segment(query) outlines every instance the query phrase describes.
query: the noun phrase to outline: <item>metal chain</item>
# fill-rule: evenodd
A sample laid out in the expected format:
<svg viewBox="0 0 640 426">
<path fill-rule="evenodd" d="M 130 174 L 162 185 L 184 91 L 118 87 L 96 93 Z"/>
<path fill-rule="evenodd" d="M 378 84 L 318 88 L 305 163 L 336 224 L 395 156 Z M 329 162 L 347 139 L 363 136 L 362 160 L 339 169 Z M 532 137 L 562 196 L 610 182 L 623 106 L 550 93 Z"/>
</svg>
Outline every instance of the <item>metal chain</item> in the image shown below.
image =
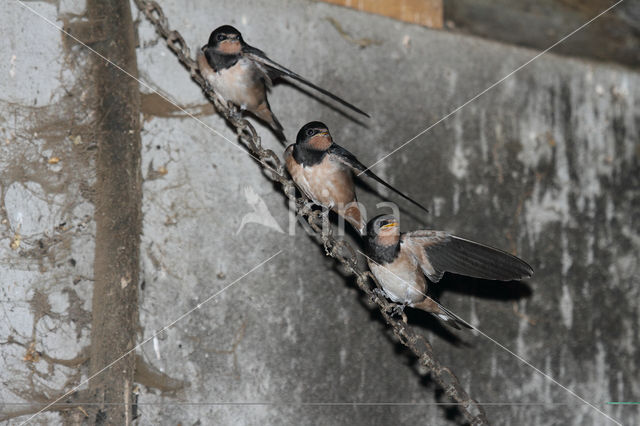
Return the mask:
<svg viewBox="0 0 640 426">
<path fill-rule="evenodd" d="M 190 50 L 180 33 L 170 29 L 168 21 L 162 9 L 155 1 L 143 0 L 134 0 L 138 8 L 154 26 L 157 32 L 165 39 L 170 50 L 175 53 L 179 60 L 188 70 L 192 78 L 201 88 L 220 114 L 235 127 L 239 139 L 244 143 L 250 155 L 259 162 L 268 178 L 281 184 L 284 193 L 290 201 L 295 202 L 297 216 L 304 217 L 315 234 L 316 240 L 323 244 L 326 254 L 334 258 L 349 272 L 356 276 L 358 286 L 378 307 L 387 324 L 391 326 L 395 336 L 418 357 L 420 364 L 428 369 L 432 378 L 457 405 L 468 422 L 473 425 L 489 425 L 483 408 L 467 394 L 452 371 L 438 362 L 433 353 L 431 344 L 423 337 L 417 334 L 400 318 L 394 315 L 395 304 L 389 302 L 374 290 L 378 284 L 370 272 L 359 270 L 356 250 L 345 240 L 335 238 L 331 227 L 324 223 L 325 216 L 320 211 L 312 209 L 312 204 L 306 197 L 297 197 L 294 184 L 287 176 L 280 158 L 272 150 L 263 148 L 260 137 L 254 127 L 238 113 L 234 106 L 224 104 L 215 94 L 211 87 L 199 72 L 197 62 L 191 56 Z"/>
</svg>

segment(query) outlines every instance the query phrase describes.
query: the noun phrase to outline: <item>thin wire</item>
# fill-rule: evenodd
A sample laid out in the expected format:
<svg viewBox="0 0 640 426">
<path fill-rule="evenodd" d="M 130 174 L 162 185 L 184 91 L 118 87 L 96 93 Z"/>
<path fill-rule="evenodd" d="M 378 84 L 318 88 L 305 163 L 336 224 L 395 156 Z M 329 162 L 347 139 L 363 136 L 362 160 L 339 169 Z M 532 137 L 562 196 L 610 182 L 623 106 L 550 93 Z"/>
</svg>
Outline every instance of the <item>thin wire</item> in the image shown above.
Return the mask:
<svg viewBox="0 0 640 426">
<path fill-rule="evenodd" d="M 514 74 L 522 69 L 579 31 L 583 29 L 597 19 L 623 2 L 625 0 L 620 0 L 603 11 L 590 20 L 562 38 L 549 47 L 538 54 L 487 88 L 431 125 L 386 155 L 379 159 L 357 175 L 360 176 L 368 170 L 381 162 L 398 151 L 440 123 L 461 110 L 463 108 L 503 82 Z"/>
<path fill-rule="evenodd" d="M 242 151 L 247 152 L 244 148 L 230 140 L 221 133 L 208 125 L 152 87 L 134 76 L 107 58 L 30 7 L 25 4 L 20 0 L 15 1 L 22 6 L 44 20 L 52 26 L 85 47 L 105 61 L 153 92 L 202 125 L 206 128 L 224 139 Z M 423 134 L 439 123 L 455 113 L 505 80 L 516 72 L 523 68 L 598 18 L 625 0 L 621 0 L 616 3 L 533 58 L 494 84 L 411 139 L 372 165 L 368 169 L 374 166 Z M 90 380 L 113 365 L 136 349 L 149 341 L 158 334 L 164 331 L 195 310 L 255 270 L 281 253 L 280 251 L 257 266 L 185 314 L 180 317 L 170 324 L 154 334 L 98 372 L 81 383 L 73 389 L 45 407 L 25 421 L 22 425 L 27 423 L 43 411 L 49 408 Z M 508 349 L 476 328 L 471 327 L 519 359 L 575 396 L 586 404 L 594 408 L 606 417 L 618 424 L 619 423 L 567 388 L 529 363 L 521 357 Z M 363 403 L 367 405 L 382 405 L 385 403 Z M 441 403 L 445 405 L 456 405 L 456 403 Z M 259 161 L 252 153 L 248 152 L 250 156 Z M 360 403 L 345 403 L 345 405 L 354 405 Z"/>
<path fill-rule="evenodd" d="M 88 45 L 47 18 L 26 4 L 21 0 L 14 0 L 19 4 L 44 20 L 49 24 L 58 30 L 92 52 L 111 65 L 146 88 L 150 90 L 191 118 L 193 119 L 213 133 L 221 137 L 235 147 L 246 153 L 259 162 L 261 162 L 259 158 L 255 156 L 251 153 L 225 136 L 219 131 L 213 128 L 182 107 L 154 88 L 133 75 Z"/>
<path fill-rule="evenodd" d="M 488 339 L 501 348 L 534 370 L 562 388 L 584 403 L 588 405 L 613 422 L 621 426 L 622 424 L 605 413 L 594 405 L 583 398 L 570 389 L 563 385 L 551 376 L 548 374 L 543 372 L 521 356 L 515 353 L 499 342 L 466 321 L 456 314 L 457 318 L 469 327 Z M 383 268 L 410 287 L 412 288 L 425 297 L 429 297 L 411 283 L 401 278 L 391 271 L 391 270 L 375 261 L 360 250 L 358 252 L 377 265 Z M 451 312 L 455 314 L 452 310 Z"/>
<path fill-rule="evenodd" d="M 464 403 L 450 402 L 341 402 L 234 402 L 198 402 L 164 401 L 162 402 L 138 402 L 133 405 L 140 406 L 433 406 L 431 405 L 440 406 L 465 405 Z M 478 404 L 485 406 L 582 406 L 586 404 L 572 403 L 542 402 L 478 402 Z M 79 402 L 63 402 L 52 405 L 55 407 L 65 407 L 88 406 L 122 406 L 127 404 L 123 403 Z M 4 406 L 32 406 L 35 404 L 29 403 L 5 403 Z M 609 401 L 603 404 L 611 404 Z"/>
<path fill-rule="evenodd" d="M 26 421 L 20 424 L 21 426 L 27 424 L 35 417 L 78 389 L 83 385 L 114 365 L 115 364 L 128 355 L 151 340 L 159 334 L 165 331 L 190 314 L 199 309 L 205 304 L 238 282 L 251 273 L 282 253 L 282 250 L 279 251 L 267 259 L 261 262 L 250 270 L 229 284 L 188 311 L 158 331 L 157 331 L 137 345 L 133 348 L 129 350 L 100 370 L 81 382 L 73 388 L 47 405 L 27 419 Z"/>
</svg>

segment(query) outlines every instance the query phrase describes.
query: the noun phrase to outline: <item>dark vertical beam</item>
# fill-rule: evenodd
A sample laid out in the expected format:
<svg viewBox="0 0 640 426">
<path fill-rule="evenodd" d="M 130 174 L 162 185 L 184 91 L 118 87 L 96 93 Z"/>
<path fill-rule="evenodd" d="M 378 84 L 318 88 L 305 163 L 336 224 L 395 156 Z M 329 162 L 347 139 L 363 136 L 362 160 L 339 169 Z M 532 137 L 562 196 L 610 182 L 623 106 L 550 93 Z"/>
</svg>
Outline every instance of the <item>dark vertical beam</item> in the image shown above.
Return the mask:
<svg viewBox="0 0 640 426">
<path fill-rule="evenodd" d="M 95 69 L 98 100 L 96 182 L 95 218 L 96 222 L 95 277 L 93 297 L 90 357 L 90 375 L 94 375 L 135 346 L 138 326 L 138 300 L 139 252 L 141 228 L 141 189 L 139 117 L 140 105 L 138 82 L 96 56 Z M 88 0 L 88 13 L 96 32 L 92 47 L 132 75 L 137 76 L 137 70 L 133 24 L 128 0 Z M 103 405 L 91 406 L 89 421 L 94 424 L 129 424 L 132 420 L 132 392 L 135 364 L 135 354 L 131 353 L 91 380 L 89 394 L 92 401 Z"/>
</svg>

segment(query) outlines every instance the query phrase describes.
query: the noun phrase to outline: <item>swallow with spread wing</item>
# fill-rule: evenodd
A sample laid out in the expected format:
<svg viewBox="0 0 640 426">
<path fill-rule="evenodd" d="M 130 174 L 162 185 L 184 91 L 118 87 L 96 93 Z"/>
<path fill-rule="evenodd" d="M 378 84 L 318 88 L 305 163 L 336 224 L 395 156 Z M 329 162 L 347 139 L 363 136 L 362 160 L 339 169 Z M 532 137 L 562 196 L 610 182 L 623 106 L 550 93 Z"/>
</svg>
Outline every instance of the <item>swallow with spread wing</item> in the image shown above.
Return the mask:
<svg viewBox="0 0 640 426">
<path fill-rule="evenodd" d="M 284 153 L 286 167 L 294 182 L 301 191 L 314 202 L 336 212 L 352 225 L 364 236 L 366 221 L 357 202 L 353 177 L 353 171 L 361 172 L 390 189 L 426 212 L 429 211 L 420 204 L 396 189 L 369 170 L 352 154 L 334 142 L 326 125 L 320 122 L 314 121 L 303 126 L 297 134 L 296 143 L 288 146 Z"/>
<path fill-rule="evenodd" d="M 285 76 L 297 80 L 359 113 L 369 117 L 365 112 L 328 91 L 317 86 L 299 75 L 268 58 L 264 52 L 247 44 L 238 30 L 231 26 L 225 25 L 214 30 L 211 34 L 207 44 L 202 47 L 201 52 L 198 56 L 199 71 L 212 87 L 216 94 L 225 102 L 231 102 L 243 110 L 247 110 L 270 125 L 280 136 L 284 137 L 282 126 L 272 112 L 267 99 L 267 92 L 272 86 L 272 81 L 277 78 Z"/>
<path fill-rule="evenodd" d="M 372 219 L 367 225 L 367 236 L 365 240 L 367 259 L 370 270 L 376 278 L 387 298 L 401 305 L 417 308 L 433 314 L 447 324 L 458 329 L 460 325 L 470 328 L 468 324 L 427 295 L 427 283 L 439 281 L 445 272 L 489 280 L 510 281 L 531 277 L 534 271 L 527 263 L 517 257 L 503 251 L 461 238 L 442 231 L 423 230 L 404 233 L 400 232 L 398 220 L 393 215 L 381 215 Z"/>
</svg>

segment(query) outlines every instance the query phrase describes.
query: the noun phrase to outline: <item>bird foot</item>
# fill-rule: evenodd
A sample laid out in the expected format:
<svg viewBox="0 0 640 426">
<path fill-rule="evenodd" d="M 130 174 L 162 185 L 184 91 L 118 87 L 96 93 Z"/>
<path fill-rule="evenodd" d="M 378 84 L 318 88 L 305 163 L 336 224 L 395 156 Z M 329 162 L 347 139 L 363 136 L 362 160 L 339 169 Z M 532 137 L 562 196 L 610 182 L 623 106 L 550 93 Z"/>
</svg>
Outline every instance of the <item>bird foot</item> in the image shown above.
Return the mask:
<svg viewBox="0 0 640 426">
<path fill-rule="evenodd" d="M 383 290 L 377 287 L 376 287 L 372 289 L 372 292 L 379 297 L 384 299 L 385 298 L 385 294 Z"/>
<path fill-rule="evenodd" d="M 308 211 L 312 210 L 313 206 L 316 205 L 312 200 L 307 200 L 300 202 L 299 207 L 300 210 L 304 211 Z"/>
<path fill-rule="evenodd" d="M 238 121 L 242 119 L 242 110 L 237 107 L 233 102 L 229 101 L 227 103 L 227 107 L 229 110 L 229 114 L 232 119 L 236 121 Z"/>
<path fill-rule="evenodd" d="M 406 323 L 408 322 L 407 316 L 404 312 L 404 310 L 407 305 L 407 303 L 402 303 L 404 304 L 395 304 L 391 310 L 391 314 L 395 316 L 399 316 L 401 317 L 403 322 Z"/>
</svg>

